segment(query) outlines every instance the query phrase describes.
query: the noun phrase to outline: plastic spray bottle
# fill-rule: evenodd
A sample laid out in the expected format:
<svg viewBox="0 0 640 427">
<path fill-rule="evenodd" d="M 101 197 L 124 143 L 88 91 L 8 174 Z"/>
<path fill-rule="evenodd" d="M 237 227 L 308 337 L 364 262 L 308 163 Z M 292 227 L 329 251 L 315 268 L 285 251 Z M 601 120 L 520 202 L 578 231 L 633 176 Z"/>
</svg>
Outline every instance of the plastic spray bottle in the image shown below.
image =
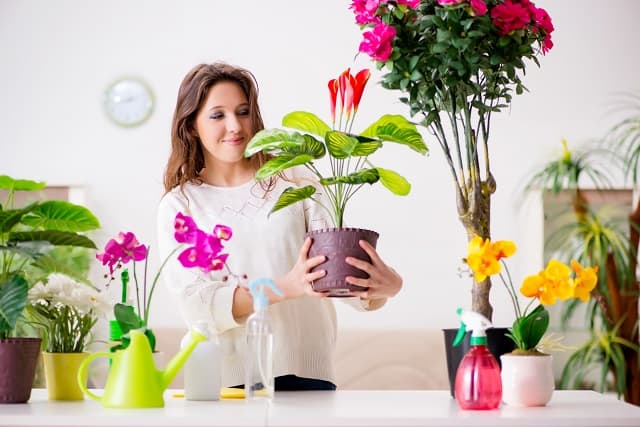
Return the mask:
<svg viewBox="0 0 640 427">
<path fill-rule="evenodd" d="M 186 400 L 205 401 L 212 401 L 220 399 L 222 363 L 221 352 L 217 337 L 211 333 L 206 322 L 198 321 L 195 326 L 208 340 L 200 343 L 195 349 L 185 363 L 184 368 L 184 392 Z M 190 330 L 183 338 L 181 342 L 181 349 L 187 346 L 191 339 Z"/>
<path fill-rule="evenodd" d="M 265 293 L 265 288 L 270 288 L 278 295 L 283 295 L 271 279 L 261 278 L 250 282 L 248 286 L 252 296 L 254 313 L 249 316 L 246 323 L 246 334 L 247 344 L 245 364 L 245 396 L 246 400 L 261 399 L 272 399 L 274 392 L 273 355 L 273 334 L 268 311 L 268 299 Z"/>
<path fill-rule="evenodd" d="M 480 410 L 497 408 L 501 402 L 502 394 L 502 386 L 499 365 L 487 348 L 486 329 L 492 327 L 491 322 L 479 313 L 473 311 L 463 310 L 459 308 L 457 312 L 461 318 L 462 323 L 453 344 L 458 345 L 465 336 L 467 328 L 472 330 L 470 341 L 471 348 L 463 358 L 458 367 L 455 382 L 455 397 L 461 409 L 469 409 Z"/>
</svg>

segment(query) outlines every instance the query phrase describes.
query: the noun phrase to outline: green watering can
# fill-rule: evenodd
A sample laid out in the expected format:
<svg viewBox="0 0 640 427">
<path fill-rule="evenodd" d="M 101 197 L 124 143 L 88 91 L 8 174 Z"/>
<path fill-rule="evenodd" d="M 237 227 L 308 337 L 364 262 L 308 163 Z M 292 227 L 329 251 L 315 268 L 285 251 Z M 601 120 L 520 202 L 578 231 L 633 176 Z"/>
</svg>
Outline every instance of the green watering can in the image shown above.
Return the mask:
<svg viewBox="0 0 640 427">
<path fill-rule="evenodd" d="M 164 407 L 163 393 L 197 345 L 201 342 L 207 340 L 206 336 L 194 328 L 190 334 L 191 338 L 185 347 L 171 359 L 162 372 L 155 367 L 150 345 L 146 336 L 139 330 L 130 330 L 130 343 L 127 348 L 113 353 L 105 352 L 93 353 L 82 362 L 79 368 L 77 379 L 80 387 L 85 394 L 91 398 L 100 402 L 105 408 L 155 408 Z M 111 358 L 112 362 L 102 396 L 98 396 L 87 389 L 88 368 L 91 361 L 101 357 Z"/>
</svg>

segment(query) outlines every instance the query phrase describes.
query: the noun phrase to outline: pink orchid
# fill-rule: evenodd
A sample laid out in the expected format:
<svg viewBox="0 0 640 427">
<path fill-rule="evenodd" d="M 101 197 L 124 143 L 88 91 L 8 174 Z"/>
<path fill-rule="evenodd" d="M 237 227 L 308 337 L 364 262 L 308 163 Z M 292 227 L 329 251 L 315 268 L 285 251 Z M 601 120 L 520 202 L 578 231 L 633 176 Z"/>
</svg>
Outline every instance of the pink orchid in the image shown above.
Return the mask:
<svg viewBox="0 0 640 427">
<path fill-rule="evenodd" d="M 147 249 L 145 245 L 139 243 L 133 232 L 120 233 L 114 238 L 109 240 L 105 246 L 104 252 L 96 254 L 96 258 L 104 265 L 108 266 L 111 274 L 113 274 L 115 267 L 119 264 L 126 264 L 132 260 L 136 261 L 140 261 L 146 258 L 147 254 Z"/>
<path fill-rule="evenodd" d="M 227 226 L 219 224 L 217 224 L 214 228 L 213 233 L 218 239 L 225 240 L 225 241 L 230 239 L 231 238 L 233 233 L 231 228 Z"/>
<path fill-rule="evenodd" d="M 180 211 L 176 216 L 174 223 L 175 234 L 174 235 L 176 241 L 180 243 L 193 243 L 196 237 L 197 227 L 194 220 L 190 216 L 183 215 Z"/>
<path fill-rule="evenodd" d="M 391 55 L 392 49 L 392 44 L 393 40 L 396 35 L 396 31 L 394 27 L 381 23 L 375 26 L 372 31 L 368 31 L 362 34 L 364 38 L 359 47 L 359 51 L 368 54 L 373 59 L 379 61 L 387 61 Z"/>
</svg>

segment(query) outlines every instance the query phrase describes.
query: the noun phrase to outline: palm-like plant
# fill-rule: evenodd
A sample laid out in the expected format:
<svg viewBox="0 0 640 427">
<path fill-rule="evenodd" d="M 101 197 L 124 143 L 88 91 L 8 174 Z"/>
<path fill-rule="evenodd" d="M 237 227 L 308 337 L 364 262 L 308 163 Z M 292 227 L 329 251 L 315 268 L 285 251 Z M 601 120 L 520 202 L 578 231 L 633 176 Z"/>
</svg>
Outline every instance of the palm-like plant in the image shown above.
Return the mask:
<svg viewBox="0 0 640 427">
<path fill-rule="evenodd" d="M 607 172 L 612 165 L 620 167 L 637 183 L 640 154 L 640 98 L 636 98 L 632 114 L 612 128 L 604 142 L 614 150 L 609 150 L 609 164 L 599 164 L 596 160 L 602 160 L 603 149 L 597 147 L 590 150 L 571 153 L 566 146 L 561 159 L 550 162 L 530 180 L 529 187 L 538 187 L 555 194 L 562 190 L 570 191 L 572 196 L 574 219 L 553 232 L 553 237 L 544 244 L 559 256 L 569 259 L 573 258 L 584 264 L 599 266 L 599 281 L 587 308 L 586 318 L 591 337 L 571 355 L 563 370 L 561 381 L 562 387 L 575 387 L 583 382 L 586 375 L 599 367 L 600 390 L 605 390 L 608 375 L 613 375 L 616 390 L 628 402 L 640 406 L 640 372 L 638 336 L 638 312 L 639 292 L 638 277 L 636 272 L 640 225 L 640 200 L 626 219 L 622 221 L 608 217 L 606 211 L 595 212 L 581 189 L 581 179 L 585 178 L 599 189 L 611 187 Z M 564 325 L 574 315 L 576 303 L 570 303 L 565 306 L 562 317 Z"/>
</svg>

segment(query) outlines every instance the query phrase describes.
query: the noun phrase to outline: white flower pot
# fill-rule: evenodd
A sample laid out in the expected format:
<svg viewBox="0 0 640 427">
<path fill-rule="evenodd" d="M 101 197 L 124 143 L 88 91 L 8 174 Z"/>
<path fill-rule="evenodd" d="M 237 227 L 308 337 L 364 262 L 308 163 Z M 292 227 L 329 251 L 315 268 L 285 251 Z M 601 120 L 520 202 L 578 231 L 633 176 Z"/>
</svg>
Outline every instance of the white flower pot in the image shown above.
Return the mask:
<svg viewBox="0 0 640 427">
<path fill-rule="evenodd" d="M 551 398 L 554 388 L 554 378 L 552 366 L 552 355 L 523 355 L 505 354 L 501 356 L 502 369 L 501 373 L 503 394 L 502 397 L 503 402 L 508 405 L 525 407 L 546 405 Z"/>
</svg>

